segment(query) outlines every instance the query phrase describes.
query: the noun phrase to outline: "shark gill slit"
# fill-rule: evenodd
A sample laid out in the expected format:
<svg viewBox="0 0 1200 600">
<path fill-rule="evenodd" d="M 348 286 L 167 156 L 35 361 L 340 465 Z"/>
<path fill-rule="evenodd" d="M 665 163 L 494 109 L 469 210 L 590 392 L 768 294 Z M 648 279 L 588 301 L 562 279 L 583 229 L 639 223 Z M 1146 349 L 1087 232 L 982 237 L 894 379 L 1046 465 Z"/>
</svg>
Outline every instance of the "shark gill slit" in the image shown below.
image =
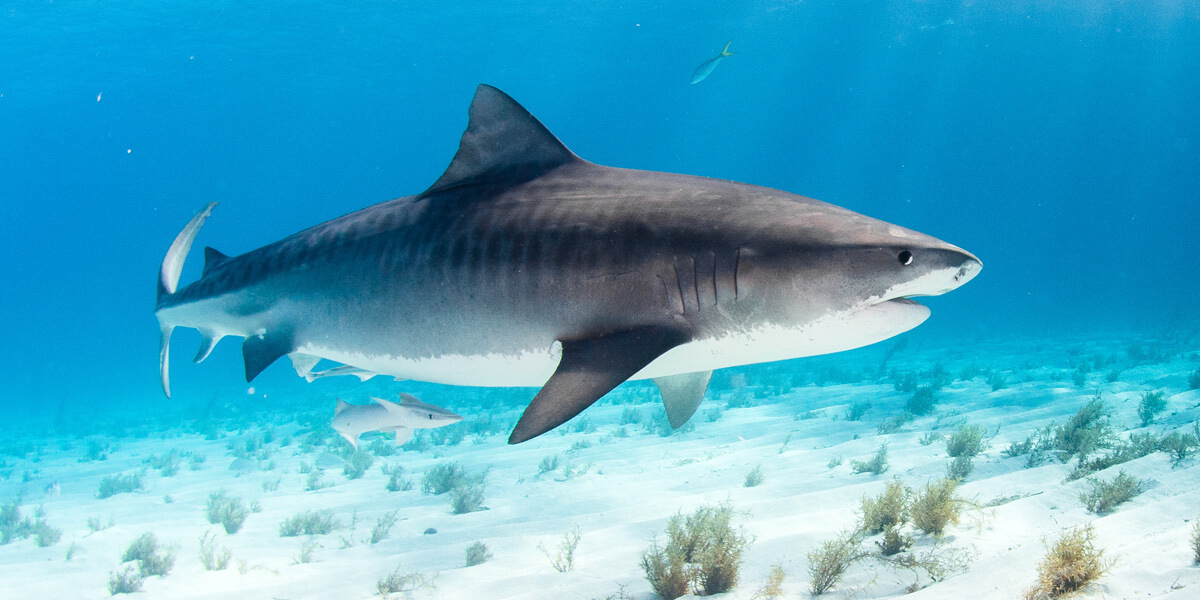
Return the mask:
<svg viewBox="0 0 1200 600">
<path fill-rule="evenodd" d="M 660 275 L 656 275 L 663 289 L 664 311 L 670 311 L 670 295 L 668 287 L 664 278 Z"/>
<path fill-rule="evenodd" d="M 709 251 L 709 256 L 712 262 L 712 267 L 711 271 L 712 279 L 713 305 L 715 307 L 719 305 L 717 263 L 716 251 Z"/>
<path fill-rule="evenodd" d="M 692 271 L 693 289 L 696 301 L 696 311 L 701 312 L 701 304 L 699 284 L 699 272 L 698 274 L 699 264 L 695 256 L 691 256 L 692 266 Z"/>
<path fill-rule="evenodd" d="M 739 297 L 739 282 L 738 280 L 740 263 L 741 247 L 739 244 L 736 249 L 734 258 L 733 279 L 734 301 L 736 302 Z"/>
<path fill-rule="evenodd" d="M 684 294 L 684 286 L 682 281 L 682 277 L 677 266 L 673 264 L 672 268 L 675 274 L 680 305 L 681 310 L 679 311 L 683 314 L 687 314 L 687 306 Z"/>
</svg>

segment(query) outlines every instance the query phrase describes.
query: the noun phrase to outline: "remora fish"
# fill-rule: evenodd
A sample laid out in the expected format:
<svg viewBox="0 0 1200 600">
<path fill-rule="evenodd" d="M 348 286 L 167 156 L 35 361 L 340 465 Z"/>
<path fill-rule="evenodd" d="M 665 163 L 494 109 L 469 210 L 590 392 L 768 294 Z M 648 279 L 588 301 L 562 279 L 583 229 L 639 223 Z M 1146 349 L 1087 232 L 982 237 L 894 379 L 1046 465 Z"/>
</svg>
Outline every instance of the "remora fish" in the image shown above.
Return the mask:
<svg viewBox="0 0 1200 600">
<path fill-rule="evenodd" d="M 713 71 L 723 58 L 736 54 L 736 52 L 731 52 L 727 50 L 732 42 L 730 40 L 725 46 L 723 50 L 716 56 L 702 63 L 694 70 L 690 84 L 696 84 L 707 78 Z"/>
<path fill-rule="evenodd" d="M 358 438 L 364 433 L 372 431 L 394 432 L 396 445 L 402 445 L 410 439 L 414 429 L 436 428 L 462 421 L 461 416 L 440 407 L 422 402 L 411 395 L 402 393 L 400 404 L 374 397 L 375 404 L 353 405 L 338 399 L 332 423 L 333 428 L 357 449 Z"/>
<path fill-rule="evenodd" d="M 204 341 L 195 360 L 203 360 L 222 336 L 241 336 L 247 381 L 287 354 L 303 376 L 323 357 L 374 374 L 461 385 L 542 386 L 510 435 L 510 444 L 525 441 L 563 424 L 627 379 L 656 378 L 671 425 L 679 428 L 697 410 L 713 369 L 835 352 L 871 344 L 909 330 L 928 318 L 928 309 L 908 298 L 949 292 L 973 278 L 983 267 L 974 255 L 935 238 L 809 198 L 758 186 L 691 176 L 605 167 L 578 158 L 514 100 L 492 86 L 480 85 L 470 108 L 468 128 L 447 171 L 427 191 L 360 210 L 233 258 L 209 248 L 200 280 L 176 290 L 184 258 L 213 204 L 197 214 L 172 244 L 160 271 L 156 314 L 162 330 L 161 378 L 168 396 L 169 337 L 175 326 L 197 327 Z"/>
</svg>

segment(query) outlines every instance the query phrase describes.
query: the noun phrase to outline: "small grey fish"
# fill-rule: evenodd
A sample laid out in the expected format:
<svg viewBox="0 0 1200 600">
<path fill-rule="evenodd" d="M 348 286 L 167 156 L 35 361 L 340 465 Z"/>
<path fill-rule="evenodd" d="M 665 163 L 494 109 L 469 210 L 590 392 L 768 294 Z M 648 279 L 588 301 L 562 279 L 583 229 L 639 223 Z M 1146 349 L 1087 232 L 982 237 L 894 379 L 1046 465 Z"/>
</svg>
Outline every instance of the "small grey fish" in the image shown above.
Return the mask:
<svg viewBox="0 0 1200 600">
<path fill-rule="evenodd" d="M 237 458 L 231 462 L 229 469 L 239 475 L 244 475 L 256 471 L 258 467 L 257 462 L 248 458 L 240 457 L 242 458 Z"/>
<path fill-rule="evenodd" d="M 716 56 L 699 65 L 694 71 L 691 80 L 691 84 L 696 84 L 707 78 L 713 71 L 723 58 L 736 54 L 736 52 L 731 52 L 727 50 L 732 42 L 730 40 L 725 46 L 723 50 Z"/>
<path fill-rule="evenodd" d="M 341 468 L 346 464 L 345 460 L 338 456 L 329 452 L 324 452 L 315 459 L 314 466 L 319 469 Z"/>
</svg>

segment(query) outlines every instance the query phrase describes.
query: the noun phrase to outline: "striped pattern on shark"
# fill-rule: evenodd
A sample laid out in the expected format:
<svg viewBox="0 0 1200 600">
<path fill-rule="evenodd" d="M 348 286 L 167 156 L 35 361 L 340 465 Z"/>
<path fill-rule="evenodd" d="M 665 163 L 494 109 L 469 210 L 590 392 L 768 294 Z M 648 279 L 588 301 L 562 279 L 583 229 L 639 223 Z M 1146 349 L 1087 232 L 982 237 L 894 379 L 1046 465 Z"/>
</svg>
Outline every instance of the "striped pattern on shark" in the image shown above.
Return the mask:
<svg viewBox="0 0 1200 600">
<path fill-rule="evenodd" d="M 174 241 L 160 269 L 156 313 L 162 332 L 161 372 L 164 391 L 169 395 L 169 338 L 174 327 L 196 327 L 205 339 L 195 360 L 203 360 L 222 336 L 241 336 L 247 382 L 280 357 L 290 356 L 298 373 L 309 376 L 320 358 L 343 364 L 347 373 L 479 386 L 542 386 L 509 437 L 510 444 L 525 441 L 561 425 L 627 379 L 653 378 L 659 385 L 672 427 L 682 426 L 698 407 L 713 369 L 835 352 L 874 343 L 916 327 L 930 311 L 910 298 L 945 293 L 971 280 L 983 267 L 973 254 L 935 238 L 800 195 L 746 184 L 691 176 L 607 167 L 580 159 L 519 104 L 495 88 L 481 84 L 470 107 L 468 125 L 450 167 L 428 190 L 351 213 L 233 258 L 208 247 L 201 279 L 179 289 L 180 270 L 195 237 L 214 205 L 199 212 Z"/>
</svg>

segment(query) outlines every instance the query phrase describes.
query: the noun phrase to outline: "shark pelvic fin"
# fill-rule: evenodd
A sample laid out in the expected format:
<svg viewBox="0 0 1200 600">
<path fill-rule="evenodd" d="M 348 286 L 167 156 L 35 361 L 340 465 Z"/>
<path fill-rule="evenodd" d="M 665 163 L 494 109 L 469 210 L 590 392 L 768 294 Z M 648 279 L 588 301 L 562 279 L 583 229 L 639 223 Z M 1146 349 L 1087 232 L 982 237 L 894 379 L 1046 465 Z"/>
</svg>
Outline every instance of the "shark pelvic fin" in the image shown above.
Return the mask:
<svg viewBox="0 0 1200 600">
<path fill-rule="evenodd" d="M 211 247 L 205 247 L 204 255 L 205 261 L 202 273 L 202 277 L 209 275 L 211 271 L 215 269 L 225 262 L 229 260 L 230 257 Z"/>
<path fill-rule="evenodd" d="M 562 342 L 562 356 L 556 371 L 533 399 L 510 435 L 509 444 L 516 444 L 536 437 L 566 422 L 667 351 L 690 340 L 690 335 L 685 331 L 668 327 L 646 326 L 612 333 L 595 338 Z"/>
<path fill-rule="evenodd" d="M 170 398 L 169 367 L 169 345 L 174 326 L 160 323 L 160 379 L 163 391 L 168 399 Z"/>
<path fill-rule="evenodd" d="M 482 184 L 503 189 L 532 180 L 555 168 L 569 163 L 582 161 L 568 149 L 540 122 L 507 94 L 489 85 L 479 85 L 469 110 L 469 123 L 461 139 L 456 155 L 444 173 L 422 196 L 426 196 L 460 187 Z"/>
<path fill-rule="evenodd" d="M 311 383 L 314 379 L 310 376 L 312 370 L 321 359 L 320 357 L 314 355 L 296 352 L 291 352 L 288 356 L 292 363 L 294 368 L 299 376 L 304 378 Z"/>
<path fill-rule="evenodd" d="M 194 216 L 174 240 L 161 266 L 158 282 L 157 297 L 160 301 L 165 296 L 172 294 L 176 291 L 184 263 L 192 244 L 202 225 L 211 214 L 217 203 L 212 202 Z"/>
<path fill-rule="evenodd" d="M 276 360 L 290 353 L 295 350 L 293 338 L 289 330 L 273 330 L 258 336 L 253 335 L 246 338 L 242 347 L 245 366 L 245 373 L 247 382 L 251 381 Z"/>
<path fill-rule="evenodd" d="M 199 363 L 203 361 L 207 358 L 218 343 L 224 336 L 210 331 L 205 331 L 201 330 L 202 339 L 201 344 L 196 355 L 193 360 L 194 363 Z"/>
<path fill-rule="evenodd" d="M 673 429 L 677 429 L 685 424 L 695 412 L 703 398 L 712 375 L 712 371 L 704 371 L 657 378 L 654 379 L 661 393 L 668 420 Z"/>
</svg>

